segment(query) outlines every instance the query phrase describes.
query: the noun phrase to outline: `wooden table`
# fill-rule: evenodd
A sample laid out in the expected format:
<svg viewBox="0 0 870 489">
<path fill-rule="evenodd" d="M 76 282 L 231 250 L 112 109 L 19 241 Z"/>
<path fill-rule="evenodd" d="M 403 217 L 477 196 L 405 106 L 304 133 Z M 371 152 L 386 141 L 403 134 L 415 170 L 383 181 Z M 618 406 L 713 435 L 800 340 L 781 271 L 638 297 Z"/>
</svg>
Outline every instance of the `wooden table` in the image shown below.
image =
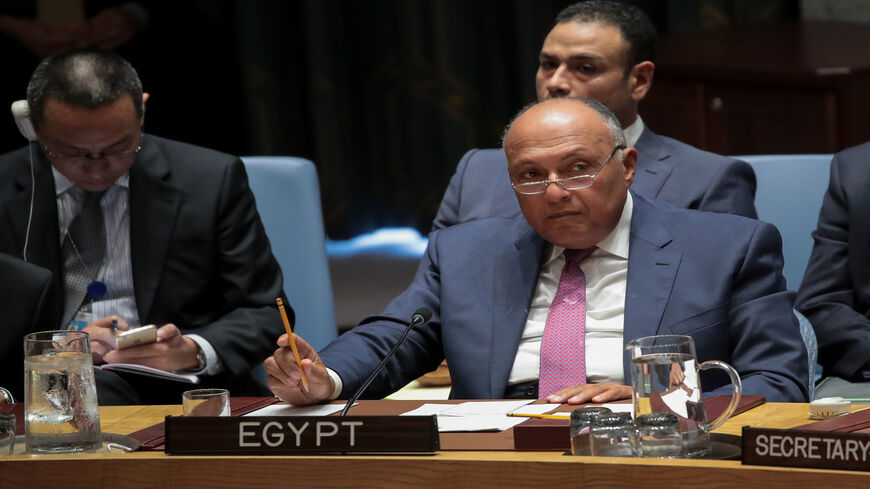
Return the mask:
<svg viewBox="0 0 870 489">
<path fill-rule="evenodd" d="M 164 488 L 224 488 L 321 487 L 336 488 L 405 487 L 442 489 L 453 487 L 586 487 L 599 489 L 610 487 L 672 488 L 676 487 L 729 488 L 829 488 L 870 487 L 870 472 L 860 472 L 744 466 L 738 461 L 630 459 L 595 457 L 569 457 L 556 452 L 479 451 L 443 451 L 430 455 L 396 456 L 233 456 L 217 457 L 195 456 L 169 456 L 159 452 L 138 452 L 126 454 L 24 455 L 0 458 L 0 488 L 97 488 L 118 489 L 147 487 Z M 739 434 L 743 425 L 762 427 L 790 427 L 808 422 L 806 404 L 769 403 L 735 417 L 724 424 L 718 432 Z M 102 429 L 107 432 L 129 433 L 161 421 L 166 414 L 180 415 L 181 406 L 101 407 Z"/>
</svg>

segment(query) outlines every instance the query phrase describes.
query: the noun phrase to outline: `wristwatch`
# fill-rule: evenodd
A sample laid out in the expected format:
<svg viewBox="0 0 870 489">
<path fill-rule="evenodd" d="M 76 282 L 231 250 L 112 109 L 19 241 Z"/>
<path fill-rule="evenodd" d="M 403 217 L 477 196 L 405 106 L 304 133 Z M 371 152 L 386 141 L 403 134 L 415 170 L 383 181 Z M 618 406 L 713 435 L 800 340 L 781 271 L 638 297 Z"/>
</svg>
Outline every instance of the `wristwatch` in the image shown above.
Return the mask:
<svg viewBox="0 0 870 489">
<path fill-rule="evenodd" d="M 197 354 L 196 358 L 198 362 L 198 366 L 196 367 L 196 371 L 201 371 L 205 369 L 207 364 L 206 360 L 206 356 L 203 350 L 200 348 L 197 353 Z"/>
</svg>

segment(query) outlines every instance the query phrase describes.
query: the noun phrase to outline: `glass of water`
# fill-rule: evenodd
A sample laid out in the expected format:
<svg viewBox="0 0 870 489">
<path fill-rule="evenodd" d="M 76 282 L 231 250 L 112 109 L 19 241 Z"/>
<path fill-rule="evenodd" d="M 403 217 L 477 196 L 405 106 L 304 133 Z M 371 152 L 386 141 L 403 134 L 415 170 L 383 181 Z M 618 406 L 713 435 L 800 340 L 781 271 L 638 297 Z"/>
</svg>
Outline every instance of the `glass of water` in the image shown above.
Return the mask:
<svg viewBox="0 0 870 489">
<path fill-rule="evenodd" d="M 99 413 L 89 339 L 87 332 L 62 330 L 31 333 L 24 337 L 25 365 L 25 442 L 28 453 L 57 453 L 90 451 L 102 447 Z"/>
<path fill-rule="evenodd" d="M 197 389 L 183 392 L 182 396 L 184 416 L 230 416 L 230 395 L 228 390 L 224 389 Z"/>
<path fill-rule="evenodd" d="M 602 414 L 593 419 L 589 433 L 591 455 L 596 456 L 627 457 L 634 457 L 638 456 L 635 426 L 629 413 L 612 413 L 610 414 Z"/>
</svg>

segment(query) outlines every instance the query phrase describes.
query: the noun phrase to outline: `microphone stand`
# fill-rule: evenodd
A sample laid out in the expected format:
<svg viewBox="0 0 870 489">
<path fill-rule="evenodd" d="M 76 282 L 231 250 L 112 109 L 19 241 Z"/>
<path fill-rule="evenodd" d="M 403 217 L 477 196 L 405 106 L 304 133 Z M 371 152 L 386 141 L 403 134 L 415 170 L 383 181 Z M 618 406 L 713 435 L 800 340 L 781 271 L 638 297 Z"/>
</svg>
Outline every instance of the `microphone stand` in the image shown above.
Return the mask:
<svg viewBox="0 0 870 489">
<path fill-rule="evenodd" d="M 416 310 L 399 340 L 381 361 L 362 385 L 348 400 L 345 406 L 339 416 L 345 416 L 349 410 L 368 387 L 378 373 L 382 371 L 386 364 L 393 356 L 413 328 L 426 322 L 432 317 L 432 311 L 428 308 L 424 306 Z"/>
</svg>

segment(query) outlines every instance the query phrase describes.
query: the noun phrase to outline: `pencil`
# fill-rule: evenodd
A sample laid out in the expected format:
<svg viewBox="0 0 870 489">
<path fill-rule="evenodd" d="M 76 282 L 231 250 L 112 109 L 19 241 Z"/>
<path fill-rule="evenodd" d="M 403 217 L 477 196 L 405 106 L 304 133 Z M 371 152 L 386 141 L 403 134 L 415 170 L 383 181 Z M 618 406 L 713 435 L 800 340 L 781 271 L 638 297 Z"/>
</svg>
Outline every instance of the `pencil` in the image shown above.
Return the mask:
<svg viewBox="0 0 870 489">
<path fill-rule="evenodd" d="M 309 392 L 308 382 L 303 370 L 302 369 L 301 359 L 297 348 L 291 326 L 289 322 L 283 302 L 282 298 L 277 298 L 276 300 L 284 325 L 295 360 L 302 373 L 302 386 L 305 393 Z"/>
<path fill-rule="evenodd" d="M 565 419 L 565 420 L 569 419 L 569 416 L 564 416 L 552 414 L 526 414 L 513 412 L 509 412 L 506 416 L 513 417 L 523 417 L 545 419 Z"/>
</svg>

